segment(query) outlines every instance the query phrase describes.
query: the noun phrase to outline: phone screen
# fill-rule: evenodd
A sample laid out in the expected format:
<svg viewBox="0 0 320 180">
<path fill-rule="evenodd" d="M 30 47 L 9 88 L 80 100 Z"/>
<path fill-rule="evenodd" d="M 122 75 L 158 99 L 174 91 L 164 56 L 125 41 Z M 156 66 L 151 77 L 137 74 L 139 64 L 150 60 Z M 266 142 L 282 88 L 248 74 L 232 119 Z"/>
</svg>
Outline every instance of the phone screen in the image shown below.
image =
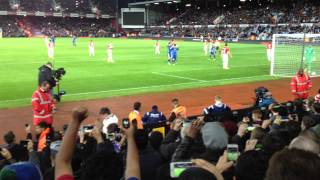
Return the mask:
<svg viewBox="0 0 320 180">
<path fill-rule="evenodd" d="M 191 162 L 174 162 L 170 164 L 171 173 L 170 173 L 172 178 L 179 177 L 183 171 L 184 171 L 189 168 L 194 167 L 195 167 L 195 164 Z"/>
<path fill-rule="evenodd" d="M 237 160 L 239 155 L 238 146 L 237 144 L 230 144 L 232 145 L 228 145 L 227 148 L 227 157 L 229 161 L 235 161 Z"/>
</svg>

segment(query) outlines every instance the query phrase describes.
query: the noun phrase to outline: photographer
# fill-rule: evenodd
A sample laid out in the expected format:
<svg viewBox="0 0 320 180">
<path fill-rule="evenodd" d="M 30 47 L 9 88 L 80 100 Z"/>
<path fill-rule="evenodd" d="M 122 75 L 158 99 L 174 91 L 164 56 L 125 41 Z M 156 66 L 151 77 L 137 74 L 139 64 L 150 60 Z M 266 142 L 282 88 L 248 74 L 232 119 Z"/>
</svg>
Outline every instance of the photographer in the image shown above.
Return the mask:
<svg viewBox="0 0 320 180">
<path fill-rule="evenodd" d="M 53 75 L 53 67 L 51 62 L 48 62 L 48 63 L 44 65 L 39 68 L 38 81 L 38 85 L 41 86 L 41 84 L 45 81 L 47 81 L 50 85 L 50 89 L 52 90 L 56 85 L 56 80 Z"/>
</svg>

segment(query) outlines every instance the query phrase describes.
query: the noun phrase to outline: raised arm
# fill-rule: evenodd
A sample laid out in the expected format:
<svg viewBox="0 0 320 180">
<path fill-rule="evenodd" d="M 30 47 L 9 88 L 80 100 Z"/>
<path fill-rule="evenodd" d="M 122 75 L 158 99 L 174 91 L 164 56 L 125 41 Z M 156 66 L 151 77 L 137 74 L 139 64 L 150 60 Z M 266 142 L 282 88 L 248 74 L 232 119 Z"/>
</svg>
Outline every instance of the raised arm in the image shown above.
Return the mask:
<svg viewBox="0 0 320 180">
<path fill-rule="evenodd" d="M 126 180 L 130 178 L 135 178 L 139 180 L 141 179 L 140 170 L 140 162 L 139 153 L 136 144 L 135 140 L 134 135 L 136 128 L 130 121 L 130 126 L 128 129 L 122 128 L 124 127 L 121 128 L 122 130 L 125 134 L 127 138 L 127 150 L 126 165 L 126 169 L 125 176 Z"/>
<path fill-rule="evenodd" d="M 63 139 L 62 144 L 60 150 L 57 155 L 56 160 L 55 173 L 55 177 L 56 179 L 61 176 L 66 175 L 71 175 L 73 174 L 71 165 L 72 155 L 73 157 L 74 148 L 76 144 L 76 138 L 81 122 L 87 118 L 88 116 L 88 112 L 87 108 L 83 107 L 78 107 L 73 110 L 72 115 L 72 119 L 69 124 L 67 131 Z"/>
</svg>

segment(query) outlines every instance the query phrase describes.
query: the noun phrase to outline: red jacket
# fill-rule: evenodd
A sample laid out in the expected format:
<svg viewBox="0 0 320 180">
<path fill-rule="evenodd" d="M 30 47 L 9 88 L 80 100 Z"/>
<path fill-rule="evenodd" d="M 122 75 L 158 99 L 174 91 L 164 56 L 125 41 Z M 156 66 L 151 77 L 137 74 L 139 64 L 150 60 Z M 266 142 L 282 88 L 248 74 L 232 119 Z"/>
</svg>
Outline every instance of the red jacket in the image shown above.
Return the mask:
<svg viewBox="0 0 320 180">
<path fill-rule="evenodd" d="M 48 125 L 52 125 L 53 122 L 52 111 L 55 106 L 55 104 L 51 95 L 50 92 L 46 92 L 40 88 L 33 93 L 32 97 L 33 117 L 33 123 L 37 126 L 40 122 L 45 121 Z"/>
<path fill-rule="evenodd" d="M 312 83 L 309 75 L 304 74 L 304 75 L 301 76 L 297 75 L 296 76 L 292 78 L 291 83 L 291 89 L 294 96 L 298 99 L 307 99 L 308 97 L 308 90 L 312 87 Z"/>
</svg>

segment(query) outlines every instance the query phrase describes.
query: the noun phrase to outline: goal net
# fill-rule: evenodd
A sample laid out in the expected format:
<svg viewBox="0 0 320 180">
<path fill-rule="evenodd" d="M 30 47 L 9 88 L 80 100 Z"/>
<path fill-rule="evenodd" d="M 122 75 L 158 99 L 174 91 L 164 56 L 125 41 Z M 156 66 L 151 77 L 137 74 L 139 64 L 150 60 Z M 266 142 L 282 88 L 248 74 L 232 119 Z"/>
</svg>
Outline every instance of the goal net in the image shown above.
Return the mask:
<svg viewBox="0 0 320 180">
<path fill-rule="evenodd" d="M 290 77 L 295 76 L 300 68 L 307 68 L 310 76 L 320 76 L 320 34 L 274 34 L 272 44 L 272 55 L 270 75 L 277 76 Z"/>
</svg>

